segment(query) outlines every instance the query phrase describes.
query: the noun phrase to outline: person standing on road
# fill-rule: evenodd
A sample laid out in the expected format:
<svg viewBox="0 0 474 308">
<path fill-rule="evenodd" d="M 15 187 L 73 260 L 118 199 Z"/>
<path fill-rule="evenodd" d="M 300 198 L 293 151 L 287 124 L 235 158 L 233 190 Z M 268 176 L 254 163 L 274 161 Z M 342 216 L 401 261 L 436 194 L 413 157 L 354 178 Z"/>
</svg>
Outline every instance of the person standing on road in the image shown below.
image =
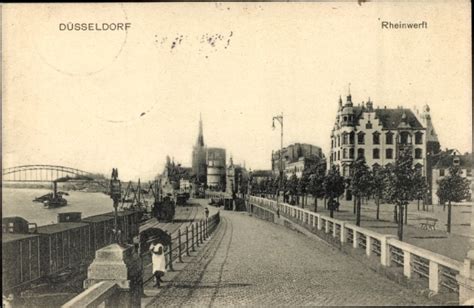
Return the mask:
<svg viewBox="0 0 474 308">
<path fill-rule="evenodd" d="M 207 220 L 209 216 L 209 211 L 207 207 L 205 209 L 205 216 Z"/>
<path fill-rule="evenodd" d="M 166 261 L 164 252 L 164 248 L 162 244 L 157 242 L 153 242 L 150 246 L 150 250 L 152 254 L 152 270 L 156 280 L 154 287 L 158 287 L 160 286 L 160 282 L 164 282 L 160 279 L 165 275 L 166 271 Z"/>
</svg>

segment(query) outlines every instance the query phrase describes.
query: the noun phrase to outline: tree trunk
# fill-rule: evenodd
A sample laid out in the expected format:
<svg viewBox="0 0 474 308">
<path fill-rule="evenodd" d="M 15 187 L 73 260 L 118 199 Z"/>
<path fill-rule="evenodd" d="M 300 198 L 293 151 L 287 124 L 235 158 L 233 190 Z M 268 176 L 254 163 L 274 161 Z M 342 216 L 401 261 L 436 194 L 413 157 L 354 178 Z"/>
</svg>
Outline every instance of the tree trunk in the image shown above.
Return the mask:
<svg viewBox="0 0 474 308">
<path fill-rule="evenodd" d="M 403 239 L 403 205 L 400 205 L 399 213 L 398 228 L 398 238 L 401 242 Z"/>
<path fill-rule="evenodd" d="M 325 196 L 324 199 L 324 208 L 327 209 L 327 200 Z"/>
<path fill-rule="evenodd" d="M 417 202 L 417 209 L 419 212 L 420 208 L 420 199 L 418 199 Z"/>
<path fill-rule="evenodd" d="M 447 232 L 450 233 L 451 229 L 451 201 L 449 201 L 448 204 L 448 210 L 447 227 Z"/>
<path fill-rule="evenodd" d="M 317 197 L 314 197 L 314 203 L 315 205 L 314 212 L 317 212 L 317 204 L 318 206 L 317 201 Z"/>
<path fill-rule="evenodd" d="M 361 214 L 361 197 L 357 197 L 357 202 L 356 219 L 356 225 L 359 226 L 360 226 Z"/>
<path fill-rule="evenodd" d="M 397 205 L 394 205 L 394 222 L 397 223 L 398 221 L 397 209 Z"/>
<path fill-rule="evenodd" d="M 446 206 L 446 202 L 443 202 L 443 211 L 445 211 Z"/>
<path fill-rule="evenodd" d="M 357 199 L 355 195 L 353 195 L 353 213 L 356 214 L 356 201 L 357 203 L 356 199 Z"/>
<path fill-rule="evenodd" d="M 408 204 L 406 204 L 405 207 L 405 211 L 404 215 L 405 221 L 405 225 L 407 225 L 408 213 Z"/>
<path fill-rule="evenodd" d="M 378 195 L 375 200 L 376 202 L 376 219 L 379 220 L 380 206 L 380 198 Z"/>
</svg>

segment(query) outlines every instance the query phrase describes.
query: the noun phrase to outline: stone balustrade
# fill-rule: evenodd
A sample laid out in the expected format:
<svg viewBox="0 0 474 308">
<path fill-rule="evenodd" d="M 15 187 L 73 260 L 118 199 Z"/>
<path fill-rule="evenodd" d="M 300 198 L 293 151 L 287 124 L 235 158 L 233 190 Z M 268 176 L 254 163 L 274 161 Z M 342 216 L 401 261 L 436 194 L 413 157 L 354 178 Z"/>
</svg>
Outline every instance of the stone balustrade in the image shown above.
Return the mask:
<svg viewBox="0 0 474 308">
<path fill-rule="evenodd" d="M 457 276 L 461 275 L 468 278 L 472 270 L 468 261 L 464 263 L 399 240 L 395 236 L 378 233 L 347 222 L 303 209 L 288 204 L 254 196 L 249 196 L 249 203 L 267 208 L 273 211 L 278 211 L 283 216 L 301 225 L 322 231 L 337 239 L 343 244 L 351 244 L 354 249 L 364 249 L 367 256 L 375 255 L 379 257 L 380 263 L 383 267 L 398 266 L 403 267 L 403 273 L 406 278 L 411 279 L 414 272 L 418 273 L 420 277 L 428 279 L 428 287 L 434 295 L 439 292 L 441 287 L 445 287 L 449 291 L 459 293 L 459 285 Z"/>
</svg>

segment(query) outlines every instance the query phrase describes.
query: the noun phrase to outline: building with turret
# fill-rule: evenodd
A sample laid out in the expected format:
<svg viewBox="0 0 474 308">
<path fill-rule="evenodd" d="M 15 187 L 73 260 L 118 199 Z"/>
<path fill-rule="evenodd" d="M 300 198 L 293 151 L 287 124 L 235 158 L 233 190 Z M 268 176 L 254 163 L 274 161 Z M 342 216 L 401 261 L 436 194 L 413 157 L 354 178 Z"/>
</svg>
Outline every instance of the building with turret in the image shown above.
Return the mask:
<svg viewBox="0 0 474 308">
<path fill-rule="evenodd" d="M 226 154 L 225 149 L 221 148 L 208 148 L 207 151 L 206 161 L 207 163 L 207 187 L 213 190 L 224 191 L 226 182 Z"/>
<path fill-rule="evenodd" d="M 206 154 L 207 150 L 204 143 L 203 130 L 202 119 L 200 115 L 199 124 L 199 130 L 197 139 L 196 144 L 193 148 L 192 155 L 192 172 L 193 176 L 198 184 L 206 184 L 207 176 Z"/>
<path fill-rule="evenodd" d="M 351 169 L 351 163 L 361 156 L 365 157 L 367 165 L 371 168 L 393 164 L 402 149 L 409 149 L 413 156 L 413 163 L 415 167 L 421 169 L 423 175 L 428 177 L 429 173 L 427 159 L 428 153 L 439 150 L 439 143 L 429 115 L 429 107 L 425 107 L 422 115 L 417 115 L 411 110 L 400 106 L 396 108 L 376 108 L 370 99 L 355 106 L 349 91 L 344 103 L 340 96 L 338 103 L 338 109 L 335 123 L 331 133 L 331 150 L 329 160 L 331 165 L 335 165 L 343 176 L 350 179 Z M 351 199 L 351 192 L 346 190 L 346 199 Z"/>
</svg>

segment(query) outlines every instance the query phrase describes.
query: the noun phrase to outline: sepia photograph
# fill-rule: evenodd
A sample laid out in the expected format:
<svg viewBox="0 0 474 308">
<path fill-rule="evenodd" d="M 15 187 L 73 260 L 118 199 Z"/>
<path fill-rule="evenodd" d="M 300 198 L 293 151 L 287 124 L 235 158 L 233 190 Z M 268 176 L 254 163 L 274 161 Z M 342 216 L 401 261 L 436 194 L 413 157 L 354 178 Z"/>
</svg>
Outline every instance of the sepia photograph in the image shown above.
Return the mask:
<svg viewBox="0 0 474 308">
<path fill-rule="evenodd" d="M 351 1 L 90 3 L 7 3 L 1 5 L 2 129 L 2 307 L 142 307 L 453 306 L 474 305 L 474 233 L 472 155 L 472 37 L 470 1 Z"/>
</svg>

